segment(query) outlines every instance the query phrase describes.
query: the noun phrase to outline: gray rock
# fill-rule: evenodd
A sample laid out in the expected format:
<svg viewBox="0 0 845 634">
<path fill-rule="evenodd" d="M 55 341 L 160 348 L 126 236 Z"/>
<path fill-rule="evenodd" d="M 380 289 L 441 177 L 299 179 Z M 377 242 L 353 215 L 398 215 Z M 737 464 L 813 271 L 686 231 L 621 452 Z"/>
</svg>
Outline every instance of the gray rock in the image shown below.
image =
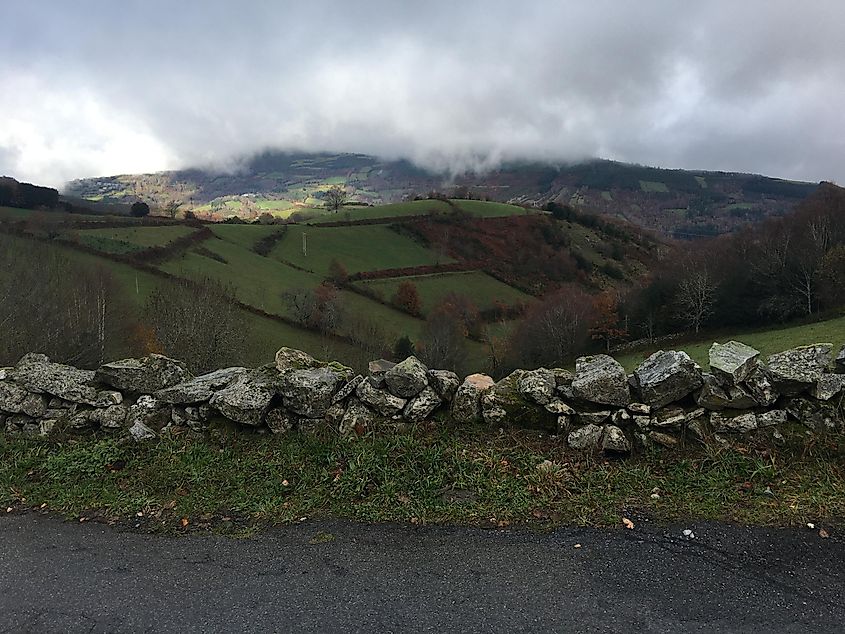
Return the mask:
<svg viewBox="0 0 845 634">
<path fill-rule="evenodd" d="M 557 419 L 557 434 L 565 436 L 570 432 L 572 425 L 572 416 L 568 415 L 560 415 Z"/>
<path fill-rule="evenodd" d="M 838 352 L 834 362 L 835 364 L 835 369 L 837 373 L 845 373 L 845 345 Z M 1 376 L 0 380 L 2 380 Z"/>
<path fill-rule="evenodd" d="M 593 424 L 589 424 L 569 432 L 567 439 L 567 444 L 574 449 L 593 449 L 599 446 L 602 436 L 602 427 Z"/>
<path fill-rule="evenodd" d="M 310 369 L 318 366 L 320 364 L 315 359 L 305 352 L 286 347 L 283 347 L 277 351 L 275 358 L 275 365 L 277 370 L 282 373 L 292 370 Z"/>
<path fill-rule="evenodd" d="M 533 401 L 525 397 L 520 389 L 520 382 L 525 375 L 525 371 L 517 370 L 499 381 L 491 388 L 484 392 L 481 398 L 482 415 L 485 422 L 492 426 L 507 426 L 528 429 L 543 429 L 553 432 L 557 431 L 557 417 Z"/>
<path fill-rule="evenodd" d="M 349 403 L 341 420 L 338 430 L 341 435 L 361 435 L 367 432 L 375 423 L 377 418 L 373 411 L 368 408 L 365 404 L 353 398 Z M 365 380 L 362 385 L 369 384 Z"/>
<path fill-rule="evenodd" d="M 483 374 L 474 374 L 466 377 L 457 390 L 452 401 L 451 412 L 451 419 L 457 423 L 476 423 L 482 421 L 481 397 L 484 392 L 492 388 L 495 383 L 491 377 Z"/>
<path fill-rule="evenodd" d="M 552 371 L 544 368 L 524 372 L 520 378 L 518 384 L 518 388 L 521 394 L 528 399 L 540 405 L 546 405 L 554 398 L 556 387 L 555 375 Z"/>
<path fill-rule="evenodd" d="M 757 426 L 761 428 L 773 426 L 782 425 L 787 422 L 787 412 L 784 410 L 777 409 L 779 410 L 772 410 L 760 413 L 757 414 Z"/>
<path fill-rule="evenodd" d="M 0 367 L 0 381 L 5 381 L 12 368 L 8 367 Z"/>
<path fill-rule="evenodd" d="M 94 405 L 95 407 L 104 408 L 110 407 L 114 405 L 120 405 L 123 401 L 123 396 L 120 392 L 111 390 L 98 391 Z"/>
<path fill-rule="evenodd" d="M 406 400 L 391 394 L 385 390 L 380 390 L 372 386 L 369 381 L 363 381 L 356 389 L 356 394 L 359 400 L 384 416 L 392 416 L 400 413 L 406 404 Z"/>
<path fill-rule="evenodd" d="M 657 431 L 648 431 L 647 437 L 649 441 L 667 448 L 674 448 L 680 443 L 679 439 L 673 435 Z"/>
<path fill-rule="evenodd" d="M 713 343 L 709 351 L 709 361 L 711 372 L 726 385 L 737 385 L 746 380 L 757 366 L 760 353 L 758 350 L 739 342 L 730 341 L 725 344 Z"/>
<path fill-rule="evenodd" d="M 637 415 L 649 415 L 651 412 L 651 406 L 647 404 L 634 402 L 628 404 L 627 408 L 630 413 Z"/>
<path fill-rule="evenodd" d="M 80 431 L 89 429 L 92 425 L 90 418 L 91 410 L 81 410 L 69 416 L 66 420 L 66 425 L 69 430 Z"/>
<path fill-rule="evenodd" d="M 208 403 L 221 414 L 231 420 L 245 425 L 260 426 L 274 398 L 279 392 L 281 388 L 280 376 L 275 367 L 266 367 L 250 370 L 237 376 L 225 387 L 215 393 Z"/>
<path fill-rule="evenodd" d="M 573 381 L 575 377 L 571 371 L 563 368 L 552 368 L 551 371 L 555 380 L 555 384 L 557 388 L 567 387 L 571 387 Z"/>
<path fill-rule="evenodd" d="M 712 412 L 710 418 L 710 423 L 716 433 L 745 433 L 753 431 L 758 428 L 756 415 L 752 412 L 732 415 L 728 415 L 718 412 Z"/>
<path fill-rule="evenodd" d="M 827 432 L 834 431 L 842 427 L 842 421 L 841 414 L 838 409 L 829 403 L 801 397 L 797 397 L 789 400 L 786 406 L 787 412 L 799 422 L 815 432 Z"/>
<path fill-rule="evenodd" d="M 322 418 L 332 403 L 332 399 L 341 382 L 340 377 L 327 367 L 310 369 L 293 370 L 282 375 L 280 391 L 283 397 L 285 407 L 298 415 L 311 418 Z"/>
<path fill-rule="evenodd" d="M 383 359 L 379 359 L 368 362 L 368 375 L 366 379 L 373 387 L 380 388 L 386 384 L 384 379 L 386 372 L 396 365 L 394 362 Z"/>
<path fill-rule="evenodd" d="M 645 403 L 657 408 L 682 399 L 702 386 L 702 374 L 698 365 L 684 351 L 658 351 L 646 359 L 634 372 L 634 379 L 641 400 Z"/>
<path fill-rule="evenodd" d="M 618 454 L 626 454 L 631 452 L 631 444 L 622 429 L 614 425 L 605 425 L 602 437 L 602 449 L 605 453 Z"/>
<path fill-rule="evenodd" d="M 781 394 L 790 395 L 796 395 L 811 388 L 821 377 L 830 364 L 832 345 L 826 342 L 812 345 L 800 347 L 771 355 L 768 360 L 768 372 L 774 386 Z"/>
<path fill-rule="evenodd" d="M 137 423 L 141 423 L 146 427 L 156 430 L 161 430 L 171 422 L 171 406 L 161 402 L 149 395 L 142 395 L 129 409 L 124 423 L 131 428 Z"/>
<path fill-rule="evenodd" d="M 50 419 L 42 419 L 39 423 L 39 435 L 43 437 L 52 435 L 56 428 L 57 421 Z"/>
<path fill-rule="evenodd" d="M 829 400 L 838 395 L 840 395 L 845 387 L 845 374 L 823 374 L 816 382 L 811 390 L 811 394 L 814 398 L 825 401 Z"/>
<path fill-rule="evenodd" d="M 104 364 L 96 371 L 95 380 L 101 383 L 123 391 L 139 394 L 151 394 L 159 390 L 182 383 L 192 378 L 190 373 L 184 363 L 159 354 L 152 354 L 138 359 L 125 359 Z"/>
<path fill-rule="evenodd" d="M 323 419 L 331 429 L 337 430 L 345 413 L 345 405 L 340 403 L 334 403 L 327 411 Z"/>
<path fill-rule="evenodd" d="M 133 424 L 129 429 L 129 433 L 132 439 L 137 442 L 142 442 L 154 440 L 157 436 L 155 432 L 143 423 L 139 421 Z"/>
<path fill-rule="evenodd" d="M 633 418 L 634 423 L 639 430 L 644 431 L 649 430 L 652 426 L 652 420 L 650 416 L 638 415 L 634 415 Z"/>
<path fill-rule="evenodd" d="M 717 411 L 725 409 L 749 409 L 757 406 L 757 401 L 748 391 L 737 385 L 722 386 L 712 374 L 704 374 L 702 388 L 694 395 L 697 404 L 708 409 Z"/>
<path fill-rule="evenodd" d="M 460 381 L 458 375 L 452 371 L 444 370 L 429 370 L 428 374 L 429 384 L 440 397 L 443 401 L 448 402 L 452 401 L 457 390 L 460 385 Z"/>
<path fill-rule="evenodd" d="M 613 413 L 611 417 L 611 424 L 621 428 L 628 426 L 632 421 L 632 417 L 630 413 L 625 409 L 620 409 Z"/>
<path fill-rule="evenodd" d="M 40 418 L 46 413 L 48 401 L 46 397 L 40 394 L 34 394 L 30 393 L 24 398 L 20 405 L 20 412 L 34 418 Z"/>
<path fill-rule="evenodd" d="M 762 407 L 768 407 L 774 404 L 780 396 L 774 385 L 766 372 L 763 368 L 759 367 L 753 371 L 745 382 L 744 386 L 754 399 L 757 404 Z"/>
<path fill-rule="evenodd" d="M 576 417 L 579 423 L 583 425 L 587 425 L 591 424 L 596 425 L 600 425 L 609 419 L 612 413 L 610 410 L 602 410 L 598 411 L 579 411 Z"/>
<path fill-rule="evenodd" d="M 350 397 L 365 378 L 359 374 L 346 382 L 335 394 L 332 398 L 332 404 L 338 404 Z"/>
<path fill-rule="evenodd" d="M 118 429 L 125 428 L 129 410 L 126 406 L 121 404 L 103 408 L 99 408 L 91 411 L 89 417 L 90 421 L 104 429 Z"/>
<path fill-rule="evenodd" d="M 276 407 L 269 410 L 265 417 L 266 424 L 273 434 L 287 433 L 294 429 L 296 418 L 291 412 L 281 407 Z"/>
<path fill-rule="evenodd" d="M 576 412 L 573 408 L 560 399 L 555 397 L 546 404 L 544 405 L 544 409 L 550 413 L 557 415 L 575 416 Z"/>
<path fill-rule="evenodd" d="M 608 405 L 626 406 L 630 401 L 630 392 L 626 374 L 624 368 L 614 359 L 607 355 L 596 355 L 587 357 L 581 357 L 576 360 L 576 374 L 571 386 L 575 397 L 589 402 Z"/>
<path fill-rule="evenodd" d="M 218 370 L 184 381 L 172 386 L 156 391 L 154 395 L 160 401 L 172 404 L 187 405 L 199 403 L 210 400 L 216 391 L 225 387 L 236 378 L 248 372 L 247 368 L 239 367 L 232 367 Z"/>
<path fill-rule="evenodd" d="M 428 368 L 414 356 L 410 356 L 385 372 L 384 377 L 388 390 L 395 396 L 406 399 L 412 398 L 421 392 L 428 384 Z"/>
<path fill-rule="evenodd" d="M 31 392 L 47 394 L 71 402 L 91 405 L 95 405 L 97 401 L 97 390 L 90 385 L 94 378 L 94 372 L 52 362 L 44 355 L 31 353 L 24 356 L 9 374 L 10 378 L 21 387 Z"/>
<path fill-rule="evenodd" d="M 429 386 L 421 391 L 418 395 L 409 400 L 403 412 L 404 418 L 410 422 L 421 422 L 428 419 L 431 415 L 442 403 L 442 399 L 438 395 L 434 389 Z"/>
</svg>

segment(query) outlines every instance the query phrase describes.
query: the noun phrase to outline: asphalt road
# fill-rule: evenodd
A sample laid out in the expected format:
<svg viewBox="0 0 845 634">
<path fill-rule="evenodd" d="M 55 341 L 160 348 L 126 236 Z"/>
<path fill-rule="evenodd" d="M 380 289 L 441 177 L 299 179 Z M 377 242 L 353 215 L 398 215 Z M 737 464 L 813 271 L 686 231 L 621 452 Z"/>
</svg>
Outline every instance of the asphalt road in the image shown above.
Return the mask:
<svg viewBox="0 0 845 634">
<path fill-rule="evenodd" d="M 0 517 L 0 631 L 7 632 L 452 632 L 780 632 L 839 631 L 845 626 L 845 543 L 835 536 L 821 540 L 815 531 L 751 529 L 709 524 L 690 526 L 696 539 L 683 539 L 680 527 L 625 530 L 565 529 L 542 535 L 520 530 L 491 530 L 308 522 L 246 539 L 205 536 L 160 537 L 119 531 L 100 525 L 68 523 L 30 513 Z M 332 534 L 332 541 L 312 543 L 317 532 Z"/>
</svg>

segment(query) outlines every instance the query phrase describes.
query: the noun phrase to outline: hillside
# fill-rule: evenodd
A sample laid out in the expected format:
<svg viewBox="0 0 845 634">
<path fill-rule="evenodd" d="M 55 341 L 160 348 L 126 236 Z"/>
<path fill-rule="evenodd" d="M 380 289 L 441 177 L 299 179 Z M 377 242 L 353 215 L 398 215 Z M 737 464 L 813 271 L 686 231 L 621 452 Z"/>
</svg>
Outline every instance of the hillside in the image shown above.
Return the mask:
<svg viewBox="0 0 845 634">
<path fill-rule="evenodd" d="M 297 213 L 308 213 L 321 206 L 323 193 L 332 186 L 343 186 L 354 204 L 375 205 L 398 202 L 434 191 L 447 192 L 458 198 L 479 198 L 521 205 L 540 206 L 552 201 L 624 219 L 637 225 L 684 238 L 728 232 L 745 224 L 787 213 L 794 205 L 814 191 L 816 185 L 749 174 L 661 169 L 601 160 L 572 164 L 511 163 L 485 174 L 470 173 L 456 176 L 425 171 L 406 161 L 388 161 L 360 154 L 291 154 L 267 152 L 244 161 L 239 169 L 230 173 L 191 169 L 151 174 L 110 176 L 72 181 L 65 186 L 65 195 L 103 202 L 122 202 L 141 199 L 161 207 L 174 200 L 195 212 L 218 220 L 233 216 L 252 219 L 263 213 L 284 217 Z"/>
</svg>

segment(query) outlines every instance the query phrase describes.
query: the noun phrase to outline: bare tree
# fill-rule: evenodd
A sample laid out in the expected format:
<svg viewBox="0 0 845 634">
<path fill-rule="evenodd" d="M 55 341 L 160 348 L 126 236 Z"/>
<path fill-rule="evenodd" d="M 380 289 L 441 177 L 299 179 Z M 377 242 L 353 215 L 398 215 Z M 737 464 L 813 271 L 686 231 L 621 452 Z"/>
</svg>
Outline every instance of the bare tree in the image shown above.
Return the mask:
<svg viewBox="0 0 845 634">
<path fill-rule="evenodd" d="M 166 215 L 172 219 L 175 218 L 182 204 L 178 201 L 172 200 L 165 205 L 163 209 Z"/>
<path fill-rule="evenodd" d="M 713 311 L 714 298 L 716 286 L 712 277 L 706 268 L 702 267 L 690 267 L 679 283 L 676 299 L 678 317 L 682 320 L 697 333 Z"/>
<path fill-rule="evenodd" d="M 331 211 L 337 213 L 341 207 L 345 205 L 348 199 L 348 196 L 345 190 L 341 186 L 334 185 L 325 192 L 323 197 L 325 207 Z"/>
</svg>

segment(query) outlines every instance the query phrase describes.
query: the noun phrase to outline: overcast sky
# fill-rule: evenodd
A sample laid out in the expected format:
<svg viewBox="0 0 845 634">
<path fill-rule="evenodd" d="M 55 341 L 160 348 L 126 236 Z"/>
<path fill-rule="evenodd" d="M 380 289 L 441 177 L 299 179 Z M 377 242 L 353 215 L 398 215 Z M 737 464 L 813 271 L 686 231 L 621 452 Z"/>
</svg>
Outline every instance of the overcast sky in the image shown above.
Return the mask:
<svg viewBox="0 0 845 634">
<path fill-rule="evenodd" d="M 0 173 L 52 186 L 77 177 L 211 165 L 226 168 L 239 156 L 264 148 L 350 151 L 409 158 L 425 166 L 456 170 L 481 167 L 514 158 L 562 160 L 602 157 L 660 166 L 745 171 L 805 180 L 845 180 L 845 4 L 842 0 L 612 1 L 397 1 L 132 1 L 0 0 Z"/>
</svg>

